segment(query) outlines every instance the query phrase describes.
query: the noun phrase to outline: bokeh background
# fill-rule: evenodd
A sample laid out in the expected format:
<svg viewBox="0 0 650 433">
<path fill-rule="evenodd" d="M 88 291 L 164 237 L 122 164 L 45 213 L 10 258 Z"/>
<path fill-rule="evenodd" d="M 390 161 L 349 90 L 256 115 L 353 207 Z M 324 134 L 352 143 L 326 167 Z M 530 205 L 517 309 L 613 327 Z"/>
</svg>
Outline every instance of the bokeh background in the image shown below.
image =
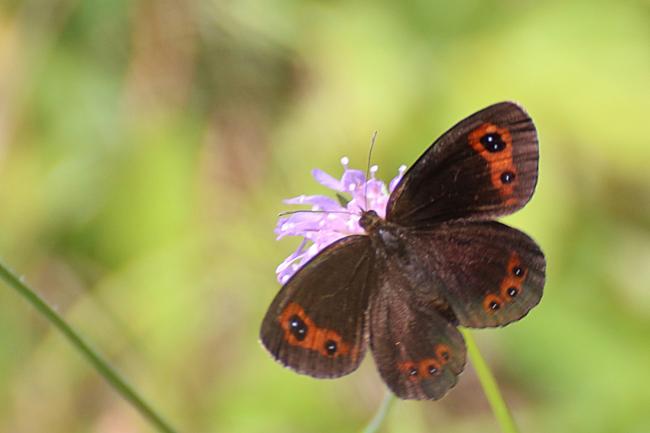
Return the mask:
<svg viewBox="0 0 650 433">
<path fill-rule="evenodd" d="M 274 241 L 273 227 L 284 197 L 325 191 L 309 177 L 315 166 L 340 176 L 340 156 L 349 155 L 353 166 L 364 167 L 372 131 L 379 131 L 374 157 L 381 178 L 392 178 L 400 164 L 410 164 L 444 129 L 490 103 L 510 99 L 522 102 L 537 123 L 541 145 L 540 176 L 536 195 L 524 210 L 503 220 L 531 234 L 543 247 L 549 263 L 543 302 L 524 320 L 503 329 L 474 332 L 523 432 L 649 432 L 650 428 L 650 144 L 650 7 L 647 1 L 350 1 L 253 1 L 3 0 L 0 4 L 0 256 L 22 275 L 106 356 L 182 432 L 354 432 L 366 425 L 382 398 L 384 388 L 369 356 L 357 373 L 337 381 L 319 381 L 294 374 L 275 363 L 256 340 L 264 310 L 278 289 L 274 268 L 297 244 L 297 240 Z M 0 432 L 124 433 L 153 431 L 23 299 L 3 283 L 0 287 Z M 456 388 L 440 402 L 397 402 L 383 426 L 383 432 L 498 432 L 498 428 L 470 364 Z"/>
</svg>

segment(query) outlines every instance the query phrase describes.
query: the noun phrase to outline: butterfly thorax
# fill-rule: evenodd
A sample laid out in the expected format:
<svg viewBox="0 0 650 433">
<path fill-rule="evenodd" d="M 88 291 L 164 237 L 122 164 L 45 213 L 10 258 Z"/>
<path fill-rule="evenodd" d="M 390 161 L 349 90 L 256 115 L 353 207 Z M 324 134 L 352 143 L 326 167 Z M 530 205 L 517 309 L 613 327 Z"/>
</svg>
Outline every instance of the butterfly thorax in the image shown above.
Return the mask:
<svg viewBox="0 0 650 433">
<path fill-rule="evenodd" d="M 380 252 L 391 255 L 401 256 L 405 254 L 403 236 L 403 228 L 398 225 L 387 221 L 382 218 L 373 210 L 369 210 L 362 213 L 359 224 L 364 230 L 370 238 L 373 246 L 376 252 Z"/>
</svg>

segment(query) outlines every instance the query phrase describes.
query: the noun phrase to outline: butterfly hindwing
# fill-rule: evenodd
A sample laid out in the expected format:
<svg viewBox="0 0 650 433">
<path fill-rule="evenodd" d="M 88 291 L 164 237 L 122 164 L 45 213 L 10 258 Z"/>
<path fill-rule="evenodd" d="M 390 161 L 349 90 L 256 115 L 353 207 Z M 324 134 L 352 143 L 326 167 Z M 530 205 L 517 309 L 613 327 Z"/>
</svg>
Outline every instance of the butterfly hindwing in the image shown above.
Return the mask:
<svg viewBox="0 0 650 433">
<path fill-rule="evenodd" d="M 536 130 L 531 119 L 521 107 L 511 102 L 503 102 L 488 107 L 470 116 L 457 124 L 435 141 L 406 173 L 391 195 L 387 208 L 387 220 L 406 226 L 419 226 L 457 219 L 486 219 L 511 213 L 525 205 L 532 195 L 537 181 L 538 161 L 538 146 Z"/>
<path fill-rule="evenodd" d="M 466 349 L 462 336 L 456 327 L 436 310 L 420 303 L 413 296 L 413 289 L 401 274 L 383 271 L 379 275 L 379 288 L 376 296 L 372 298 L 369 312 L 370 332 L 370 344 L 377 367 L 384 381 L 397 396 L 404 399 L 439 399 L 457 383 L 457 377 L 464 369 L 466 357 Z"/>
<path fill-rule="evenodd" d="M 409 238 L 408 244 L 418 252 L 422 263 L 432 278 L 445 288 L 442 292 L 458 320 L 461 326 L 476 328 L 502 326 L 522 318 L 541 300 L 545 279 L 545 258 L 538 245 L 527 235 L 517 230 L 494 221 L 480 222 L 461 221 L 442 224 L 429 230 L 416 230 Z"/>
<path fill-rule="evenodd" d="M 366 341 L 366 313 L 368 306 L 368 296 L 371 289 L 370 272 L 373 258 L 369 246 L 369 237 L 354 235 L 334 242 L 296 272 L 282 288 L 271 304 L 262 324 L 260 337 L 263 344 L 276 359 L 284 365 L 298 372 L 316 377 L 337 377 L 350 373 L 358 367 L 365 353 Z"/>
</svg>

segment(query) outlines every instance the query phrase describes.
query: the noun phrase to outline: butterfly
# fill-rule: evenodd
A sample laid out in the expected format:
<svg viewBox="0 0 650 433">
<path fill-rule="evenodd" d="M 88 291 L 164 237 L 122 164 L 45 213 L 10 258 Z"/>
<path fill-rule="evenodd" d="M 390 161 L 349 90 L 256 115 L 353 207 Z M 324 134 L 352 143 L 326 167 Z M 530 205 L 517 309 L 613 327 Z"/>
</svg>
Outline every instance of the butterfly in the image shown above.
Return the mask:
<svg viewBox="0 0 650 433">
<path fill-rule="evenodd" d="M 464 119 L 438 138 L 406 172 L 389 197 L 384 220 L 374 210 L 362 211 L 359 222 L 365 234 L 347 236 L 327 246 L 294 274 L 281 289 L 271 304 L 261 326 L 260 341 L 277 361 L 297 372 L 319 378 L 341 377 L 357 369 L 369 347 L 381 377 L 394 394 L 403 399 L 439 399 L 454 386 L 466 363 L 466 346 L 458 327 L 479 328 L 504 326 L 522 318 L 541 300 L 545 279 L 545 258 L 539 246 L 526 234 L 498 222 L 494 218 L 515 212 L 529 201 L 536 186 L 538 174 L 538 144 L 535 126 L 523 108 L 513 102 L 501 102 L 490 106 Z"/>
</svg>

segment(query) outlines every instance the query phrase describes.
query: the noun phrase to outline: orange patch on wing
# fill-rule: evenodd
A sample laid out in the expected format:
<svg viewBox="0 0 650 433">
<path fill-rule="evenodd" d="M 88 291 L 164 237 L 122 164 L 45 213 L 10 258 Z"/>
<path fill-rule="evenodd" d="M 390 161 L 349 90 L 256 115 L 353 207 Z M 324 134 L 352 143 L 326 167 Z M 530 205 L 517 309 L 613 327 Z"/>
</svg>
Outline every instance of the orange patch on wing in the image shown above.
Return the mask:
<svg viewBox="0 0 650 433">
<path fill-rule="evenodd" d="M 503 306 L 504 302 L 501 298 L 500 296 L 493 294 L 490 294 L 486 295 L 483 301 L 483 307 L 486 312 L 490 313 L 494 313 Z M 492 309 L 492 306 L 493 302 L 498 304 L 499 307 L 496 310 Z"/>
<path fill-rule="evenodd" d="M 438 359 L 434 358 L 429 358 L 419 361 L 419 370 L 420 376 L 424 377 L 429 376 L 436 375 L 440 374 L 442 365 L 439 363 Z"/>
<path fill-rule="evenodd" d="M 505 204 L 509 206 L 516 204 L 516 199 L 512 196 L 518 181 L 517 176 L 517 171 L 513 161 L 513 157 L 512 136 L 507 128 L 501 128 L 491 123 L 484 123 L 469 133 L 468 140 L 473 149 L 487 161 L 490 171 L 490 175 L 492 183 L 495 189 L 499 190 L 502 196 L 507 197 Z M 496 152 L 489 152 L 483 145 L 480 140 L 487 134 L 498 134 L 505 145 L 503 149 Z M 501 178 L 504 173 L 508 173 L 514 177 L 510 183 L 504 183 Z"/>
<path fill-rule="evenodd" d="M 412 381 L 417 381 L 430 376 L 439 375 L 443 366 L 449 361 L 441 354 L 450 352 L 448 348 L 445 344 L 436 345 L 436 358 L 427 358 L 417 361 L 405 361 L 398 363 L 397 367 L 399 371 L 408 376 L 408 379 Z"/>
<path fill-rule="evenodd" d="M 409 380 L 414 381 L 419 380 L 420 371 L 419 364 L 412 361 L 406 361 L 398 363 L 398 370 L 408 376 Z"/>
<path fill-rule="evenodd" d="M 450 357 L 450 351 L 448 346 L 444 344 L 438 344 L 435 349 L 436 357 L 439 363 L 442 365 L 446 364 L 449 361 Z"/>
<path fill-rule="evenodd" d="M 483 308 L 489 313 L 494 313 L 499 310 L 493 310 L 491 307 L 492 302 L 497 302 L 499 305 L 499 309 L 505 304 L 510 302 L 522 293 L 523 289 L 523 284 L 526 278 L 528 271 L 522 264 L 517 252 L 513 252 L 510 256 L 506 270 L 506 275 L 502 280 L 499 287 L 499 294 L 490 294 L 486 295 L 483 301 Z"/>
<path fill-rule="evenodd" d="M 344 342 L 341 336 L 335 331 L 324 328 L 319 328 L 314 322 L 297 303 L 290 303 L 277 318 L 284 332 L 284 338 L 289 344 L 318 352 L 322 355 L 328 357 L 334 357 L 346 355 L 352 352 L 353 357 L 356 357 L 356 351 L 350 349 L 350 345 Z M 303 322 L 307 329 L 303 339 L 298 339 L 292 332 L 290 323 L 293 316 L 296 316 Z M 330 341 L 335 343 L 337 350 L 333 353 L 328 353 L 326 345 Z"/>
<path fill-rule="evenodd" d="M 442 364 L 435 358 L 427 358 L 416 362 L 412 361 L 407 361 L 398 363 L 398 370 L 407 376 L 410 381 L 417 381 L 427 377 L 437 375 L 441 373 Z"/>
<path fill-rule="evenodd" d="M 515 297 L 519 295 L 523 290 L 522 286 L 528 272 L 528 270 L 523 267 L 520 259 L 517 253 L 512 252 L 508 262 L 506 275 L 500 285 L 500 297 L 507 302 L 509 302 Z M 520 275 L 515 275 L 515 268 L 520 268 Z M 512 287 L 516 292 L 513 297 L 509 292 Z"/>
</svg>

